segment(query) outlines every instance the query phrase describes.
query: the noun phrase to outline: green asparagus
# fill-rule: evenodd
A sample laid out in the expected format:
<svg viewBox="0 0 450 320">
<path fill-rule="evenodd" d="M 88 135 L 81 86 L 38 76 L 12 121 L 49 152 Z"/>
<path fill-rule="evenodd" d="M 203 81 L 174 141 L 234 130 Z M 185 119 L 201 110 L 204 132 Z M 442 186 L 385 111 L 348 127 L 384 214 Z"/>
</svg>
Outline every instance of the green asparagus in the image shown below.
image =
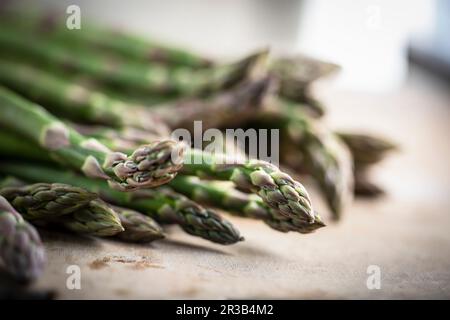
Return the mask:
<svg viewBox="0 0 450 320">
<path fill-rule="evenodd" d="M 305 170 L 316 180 L 326 199 L 335 219 L 339 219 L 344 207 L 349 201 L 353 193 L 353 182 L 352 159 L 346 147 L 335 135 L 330 132 L 320 123 L 309 117 L 302 111 L 285 104 L 277 100 L 273 100 L 262 109 L 247 125 L 253 127 L 275 128 L 280 130 L 282 144 L 280 152 L 283 161 L 293 168 Z"/>
<path fill-rule="evenodd" d="M 198 70 L 182 67 L 171 69 L 161 65 L 149 65 L 125 61 L 113 57 L 109 57 L 94 51 L 83 48 L 72 49 L 46 39 L 37 37 L 26 32 L 21 32 L 13 28 L 4 27 L 0 29 L 0 49 L 4 54 L 31 60 L 50 69 L 60 70 L 61 68 L 72 72 L 77 72 L 89 75 L 104 82 L 121 87 L 138 89 L 159 94 L 176 95 L 195 95 L 208 93 L 232 86 L 244 79 L 252 79 L 266 72 L 267 51 L 262 51 L 245 58 L 237 62 Z"/>
<path fill-rule="evenodd" d="M 399 148 L 392 142 L 387 140 L 387 139 L 367 134 L 342 133 L 338 133 L 338 135 L 344 142 L 348 147 L 351 152 L 356 166 L 359 167 L 364 167 L 376 163 L 380 161 L 385 157 L 387 153 Z"/>
<path fill-rule="evenodd" d="M 297 100 L 297 102 L 290 99 L 282 98 L 278 98 L 285 104 L 289 105 L 293 108 L 297 108 L 302 110 L 306 112 L 310 116 L 316 118 L 322 117 L 325 113 L 325 109 L 321 102 L 320 102 L 309 93 L 308 91 L 304 90 L 303 92 L 298 92 L 299 98 L 295 100 Z"/>
<path fill-rule="evenodd" d="M 200 68 L 209 66 L 212 64 L 210 60 L 182 49 L 175 48 L 164 44 L 129 34 L 120 30 L 110 30 L 105 28 L 97 27 L 83 23 L 83 28 L 74 32 L 66 28 L 66 17 L 58 15 L 54 13 L 30 13 L 26 14 L 14 12 L 6 12 L 0 17 L 4 20 L 2 23 L 31 32 L 38 34 L 44 33 L 46 37 L 72 47 L 81 46 L 94 48 L 108 52 L 113 52 L 129 60 L 139 61 L 145 63 L 151 63 L 158 62 L 176 66 L 185 66 L 195 68 Z"/>
<path fill-rule="evenodd" d="M 156 221 L 149 217 L 136 211 L 126 208 L 117 207 L 113 207 L 114 211 L 118 214 L 120 221 L 125 230 L 116 235 L 117 237 L 124 241 L 130 242 L 145 243 L 151 242 L 155 240 L 162 239 L 165 237 L 162 228 L 158 225 Z"/>
<path fill-rule="evenodd" d="M 65 79 L 40 70 L 30 65 L 15 62 L 11 60 L 4 60 L 0 62 L 0 83 L 12 89 L 31 100 L 44 106 L 52 112 L 59 115 L 73 119 L 77 121 L 120 127 L 126 126 L 139 128 L 153 133 L 156 135 L 169 135 L 169 130 L 165 124 L 147 108 L 137 105 L 127 104 L 121 101 L 113 99 L 100 92 L 90 90 L 80 85 L 65 80 Z"/>
<path fill-rule="evenodd" d="M 308 194 L 305 188 L 299 183 L 273 165 L 264 161 L 256 160 L 239 160 L 235 158 L 231 159 L 222 154 L 213 154 L 196 149 L 187 149 L 185 153 L 184 162 L 182 173 L 219 180 L 230 180 L 241 189 L 250 191 L 259 195 L 267 205 L 285 214 L 286 216 L 306 221 L 311 223 L 315 221 L 311 202 Z M 107 137 L 100 138 L 100 140 L 109 147 L 113 148 L 124 144 L 118 139 L 111 139 Z"/>
<path fill-rule="evenodd" d="M 0 83 L 11 88 L 30 99 L 44 106 L 52 112 L 79 122 L 86 122 L 117 127 L 134 127 L 161 136 L 169 136 L 168 123 L 172 128 L 191 127 L 194 120 L 202 119 L 204 128 L 214 127 L 236 118 L 235 113 L 239 112 L 241 121 L 251 116 L 268 93 L 270 81 L 266 79 L 244 83 L 223 93 L 219 93 L 207 99 L 198 98 L 184 99 L 166 104 L 155 105 L 151 108 L 129 104 L 111 98 L 100 92 L 91 90 L 85 87 L 37 69 L 31 66 L 9 61 L 0 61 Z"/>
<path fill-rule="evenodd" d="M 37 278 L 43 272 L 45 261 L 45 252 L 39 236 L 35 228 L 25 221 L 17 211 L 8 203 L 6 199 L 0 196 L 0 264 L 12 275 L 20 281 L 29 281 Z"/>
<path fill-rule="evenodd" d="M 257 81 L 246 82 L 227 91 L 216 94 L 206 99 L 183 99 L 178 102 L 173 102 L 166 104 L 152 106 L 151 111 L 157 115 L 173 129 L 184 128 L 189 129 L 192 133 L 193 129 L 194 121 L 201 120 L 203 129 L 223 127 L 231 122 L 235 125 L 242 123 L 247 119 L 251 118 L 255 112 L 261 105 L 270 92 L 270 78 L 264 78 Z"/>
<path fill-rule="evenodd" d="M 26 160 L 27 159 L 31 159 L 37 162 L 49 162 L 49 157 L 48 153 L 42 151 L 40 147 L 34 143 L 15 134 L 5 128 L 0 127 L 0 146 L 1 144 L 0 152 L 3 158 L 10 159 L 14 159 L 18 158 Z"/>
<path fill-rule="evenodd" d="M 228 159 L 223 155 L 212 154 L 195 149 L 191 149 L 186 152 L 185 161 L 183 168 L 183 173 L 196 176 L 218 180 L 227 180 L 232 181 L 239 189 L 250 191 L 260 196 L 268 206 L 291 218 L 313 223 L 315 218 L 313 208 L 308 194 L 303 185 L 293 179 L 274 165 L 264 161 L 251 159 L 252 160 Z"/>
<path fill-rule="evenodd" d="M 313 223 L 309 223 L 302 220 L 289 218 L 266 205 L 259 196 L 244 193 L 237 190 L 225 182 L 204 181 L 197 177 L 180 175 L 170 182 L 170 186 L 179 192 L 184 194 L 190 198 L 201 203 L 205 203 L 225 210 L 235 215 L 262 220 L 271 227 L 277 230 L 284 232 L 293 231 L 301 233 L 309 233 L 325 225 L 322 221 L 319 215 L 315 214 Z"/>
<path fill-rule="evenodd" d="M 54 117 L 41 107 L 26 100 L 7 89 L 0 87 L 0 107 L 2 111 L 2 117 L 0 117 L 0 124 L 31 140 L 45 150 L 56 160 L 62 164 L 78 170 L 90 177 L 108 180 L 110 186 L 122 190 L 130 190 L 139 188 L 152 187 L 163 184 L 171 180 L 182 166 L 182 156 L 184 145 L 171 140 L 165 140 L 140 147 L 129 156 L 118 152 L 113 152 L 94 139 L 89 139 L 79 134 Z"/>
<path fill-rule="evenodd" d="M 99 236 L 108 236 L 113 235 L 123 230 L 116 212 L 105 203 L 99 199 L 98 195 L 82 188 L 60 183 L 39 183 L 28 185 L 24 182 L 14 177 L 3 179 L 1 184 L 0 195 L 5 197 L 20 214 L 27 220 L 39 226 L 54 225 L 61 225 L 75 232 Z"/>
<path fill-rule="evenodd" d="M 323 61 L 302 55 L 299 55 L 294 57 L 287 57 L 275 59 L 270 66 L 271 73 L 280 81 L 280 95 L 286 98 L 297 102 L 309 104 L 320 112 L 322 109 L 319 103 L 313 98 L 312 98 L 308 89 L 309 84 L 319 78 L 335 72 L 340 68 L 335 64 Z"/>
<path fill-rule="evenodd" d="M 97 193 L 105 200 L 111 203 L 122 206 L 132 208 L 152 217 L 160 223 L 169 224 L 178 224 L 185 231 L 190 234 L 221 244 L 232 244 L 244 239 L 239 234 L 238 230 L 233 227 L 231 223 L 222 218 L 210 210 L 204 208 L 185 197 L 165 188 L 149 189 L 143 189 L 125 193 L 109 188 L 104 181 L 89 179 L 80 175 L 54 168 L 47 167 L 42 165 L 21 163 L 22 164 L 2 163 L 0 166 L 0 172 L 11 174 L 25 180 L 32 182 L 39 181 L 50 182 L 69 183 Z"/>
<path fill-rule="evenodd" d="M 76 211 L 71 214 L 46 220 L 57 225 L 61 225 L 74 232 L 84 234 L 103 237 L 116 235 L 124 231 L 124 229 L 117 214 L 113 209 L 100 199 L 89 201 L 88 205 Z"/>
<path fill-rule="evenodd" d="M 146 131 L 131 127 L 114 128 L 98 125 L 89 125 L 71 122 L 69 125 L 82 135 L 88 136 L 96 139 L 100 141 L 106 141 L 110 143 L 108 145 L 112 150 L 125 152 L 134 149 L 151 141 L 155 141 L 161 139 L 161 137 L 152 133 Z"/>
<path fill-rule="evenodd" d="M 374 183 L 370 181 L 369 172 L 373 165 L 381 161 L 390 152 L 397 150 L 399 148 L 395 144 L 387 139 L 367 134 L 343 133 L 338 133 L 338 135 L 348 147 L 352 155 L 354 162 L 354 174 L 355 184 L 354 189 L 355 195 L 365 197 L 376 197 L 384 194 L 384 190 Z"/>
<path fill-rule="evenodd" d="M 30 220 L 55 217 L 64 215 L 75 212 L 88 205 L 90 201 L 95 199 L 98 196 L 81 188 L 65 184 L 53 183 L 38 183 L 19 187 L 9 186 L 5 186 L 0 189 L 0 195 L 4 197 L 11 203 L 14 208 L 20 212 L 25 219 Z"/>
</svg>

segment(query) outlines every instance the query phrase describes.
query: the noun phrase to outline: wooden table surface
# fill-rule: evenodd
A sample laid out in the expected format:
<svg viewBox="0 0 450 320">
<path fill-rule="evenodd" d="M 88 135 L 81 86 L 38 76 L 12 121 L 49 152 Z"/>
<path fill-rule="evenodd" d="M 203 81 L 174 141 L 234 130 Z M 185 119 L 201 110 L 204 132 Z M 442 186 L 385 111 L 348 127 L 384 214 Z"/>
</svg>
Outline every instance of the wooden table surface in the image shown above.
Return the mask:
<svg viewBox="0 0 450 320">
<path fill-rule="evenodd" d="M 382 134 L 395 140 L 401 145 L 401 152 L 390 157 L 373 172 L 374 177 L 388 192 L 388 196 L 375 200 L 358 200 L 348 209 L 342 222 L 328 226 L 311 235 L 285 234 L 273 231 L 260 222 L 237 218 L 229 218 L 240 230 L 247 240 L 236 245 L 224 247 L 186 235 L 176 227 L 169 229 L 168 239 L 149 245 L 124 244 L 116 241 L 92 239 L 53 233 L 43 235 L 49 259 L 45 275 L 36 283 L 34 287 L 56 290 L 57 298 L 70 299 L 115 298 L 119 299 L 142 298 L 211 298 L 215 299 L 242 298 L 318 298 L 322 299 L 345 298 L 450 298 L 450 200 L 449 147 L 450 93 L 443 84 L 414 74 L 405 86 L 389 94 L 372 94 L 337 91 L 327 83 L 315 88 L 331 110 L 327 120 L 336 128 L 355 129 Z M 66 286 L 68 265 L 78 265 L 81 269 L 81 290 L 69 290 Z M 369 290 L 366 285 L 368 265 L 379 266 L 381 273 L 381 289 Z M 315 192 L 311 195 L 322 213 L 326 210 Z"/>
</svg>

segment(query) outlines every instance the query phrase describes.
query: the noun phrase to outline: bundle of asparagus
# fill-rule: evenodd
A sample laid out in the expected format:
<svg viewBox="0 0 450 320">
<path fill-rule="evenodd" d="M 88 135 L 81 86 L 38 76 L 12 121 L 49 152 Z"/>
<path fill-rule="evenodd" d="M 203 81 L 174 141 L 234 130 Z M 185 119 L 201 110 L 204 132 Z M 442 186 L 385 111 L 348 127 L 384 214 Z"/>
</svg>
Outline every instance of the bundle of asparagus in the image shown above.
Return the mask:
<svg viewBox="0 0 450 320">
<path fill-rule="evenodd" d="M 369 135 L 337 133 L 330 129 L 321 117 L 326 110 L 311 94 L 311 83 L 337 70 L 336 65 L 303 56 L 269 59 L 268 50 L 263 50 L 232 63 L 215 62 L 198 55 L 130 35 L 92 26 L 68 33 L 63 20 L 56 16 L 8 14 L 0 20 L 0 152 L 2 159 L 0 174 L 21 179 L 19 184 L 7 179 L 0 186 L 0 195 L 6 198 L 15 209 L 2 203 L 0 218 L 0 258 L 11 273 L 31 278 L 37 275 L 42 262 L 42 247 L 29 222 L 40 227 L 59 228 L 90 236 L 111 237 L 130 242 L 149 242 L 165 238 L 163 225 L 176 223 L 187 233 L 223 245 L 233 244 L 243 240 L 238 230 L 228 221 L 207 206 L 212 206 L 238 216 L 260 220 L 276 231 L 308 234 L 326 225 L 314 209 L 307 191 L 302 184 L 273 164 L 255 159 L 240 158 L 237 162 L 234 154 L 215 154 L 192 148 L 169 138 L 170 130 L 181 128 L 194 131 L 193 121 L 202 120 L 203 128 L 275 128 L 281 131 L 281 160 L 283 164 L 315 180 L 336 219 L 340 218 L 353 193 L 375 195 L 381 190 L 368 179 L 368 170 L 396 147 L 389 142 Z M 25 247 L 12 236 L 21 226 L 32 241 Z M 17 245 L 20 250 L 10 253 Z"/>
<path fill-rule="evenodd" d="M 237 229 L 233 227 L 231 223 L 222 218 L 211 210 L 206 209 L 185 197 L 167 188 L 160 188 L 135 191 L 126 193 L 109 188 L 105 182 L 94 180 L 61 169 L 57 169 L 42 165 L 26 163 L 15 164 L 9 163 L 2 163 L 1 171 L 31 182 L 37 181 L 67 183 L 78 186 L 95 193 L 103 199 L 113 204 L 137 210 L 153 218 L 159 222 L 165 224 L 178 224 L 184 230 L 190 234 L 221 244 L 231 244 L 243 240 Z"/>
<path fill-rule="evenodd" d="M 3 127 L 13 130 L 36 143 L 58 161 L 64 165 L 79 170 L 89 177 L 107 180 L 111 186 L 118 189 L 125 190 L 161 185 L 171 180 L 181 167 L 181 156 L 183 149 L 180 144 L 170 140 L 157 141 L 140 147 L 132 152 L 131 156 L 112 151 L 94 139 L 82 136 L 41 107 L 26 100 L 4 87 L 0 87 L 0 103 L 2 110 L 2 115 L 0 123 Z"/>
<path fill-rule="evenodd" d="M 39 183 L 27 185 L 22 181 L 16 179 L 3 179 L 0 190 L 0 195 L 6 198 L 25 219 L 39 226 L 62 226 L 74 232 L 97 236 L 112 236 L 116 235 L 120 238 L 128 241 L 147 242 L 163 238 L 162 228 L 154 220 L 135 211 L 111 206 L 102 201 L 96 193 L 90 192 L 82 188 L 60 183 Z"/>
</svg>

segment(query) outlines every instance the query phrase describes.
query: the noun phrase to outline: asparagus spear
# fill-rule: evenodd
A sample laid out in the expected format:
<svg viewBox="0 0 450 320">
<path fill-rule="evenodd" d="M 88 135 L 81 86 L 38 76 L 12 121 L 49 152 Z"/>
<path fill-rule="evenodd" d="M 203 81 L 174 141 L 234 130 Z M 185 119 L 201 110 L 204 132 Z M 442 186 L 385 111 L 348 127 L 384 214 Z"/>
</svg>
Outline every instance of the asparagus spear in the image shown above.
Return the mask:
<svg viewBox="0 0 450 320">
<path fill-rule="evenodd" d="M 305 188 L 299 183 L 273 165 L 264 161 L 256 160 L 245 161 L 247 160 L 227 159 L 225 155 L 214 154 L 195 149 L 187 149 L 185 153 L 185 159 L 182 171 L 186 174 L 209 178 L 217 180 L 230 180 L 239 188 L 250 191 L 259 195 L 266 204 L 290 217 L 310 222 L 314 222 L 314 214 L 309 196 Z M 107 137 L 99 137 L 102 142 L 108 146 L 113 148 L 124 144 L 118 139 L 111 139 Z"/>
<path fill-rule="evenodd" d="M 150 201 L 145 199 L 152 199 L 154 203 L 152 208 L 156 212 L 155 219 L 170 223 L 176 223 L 180 225 L 184 231 L 192 235 L 201 237 L 210 241 L 226 245 L 245 240 L 240 235 L 238 230 L 229 222 L 221 217 L 213 211 L 202 207 L 198 204 L 184 196 L 178 194 L 167 188 L 159 188 L 159 190 L 146 190 L 143 192 L 138 192 L 134 201 L 138 201 L 142 196 L 143 202 L 143 208 L 147 206 L 150 210 Z"/>
<path fill-rule="evenodd" d="M 0 87 L 0 105 L 2 112 L 0 119 L 0 124 L 31 140 L 45 150 L 55 159 L 65 166 L 69 166 L 82 172 L 87 176 L 107 180 L 112 187 L 122 190 L 129 190 L 138 188 L 151 187 L 163 184 L 171 180 L 182 165 L 179 158 L 183 151 L 183 145 L 172 140 L 165 140 L 140 147 L 129 156 L 122 153 L 111 151 L 94 139 L 89 139 L 79 134 L 54 117 L 41 107 L 26 100 L 5 88 Z"/>
<path fill-rule="evenodd" d="M 45 256 L 44 249 L 37 231 L 30 224 L 23 220 L 19 213 L 8 203 L 6 199 L 0 196 L 0 262 L 7 271 L 20 281 L 29 281 L 35 279 L 42 273 L 45 262 Z"/>
<path fill-rule="evenodd" d="M 315 218 L 311 202 L 308 194 L 303 185 L 296 181 L 277 167 L 267 162 L 259 160 L 244 160 L 228 159 L 223 155 L 215 155 L 195 149 L 191 149 L 186 152 L 184 169 L 182 171 L 186 174 L 218 180 L 227 180 L 232 181 L 239 189 L 250 191 L 260 196 L 265 203 L 270 207 L 289 217 L 311 223 L 313 223 Z"/>
<path fill-rule="evenodd" d="M 200 180 L 198 177 L 180 175 L 170 182 L 170 186 L 175 190 L 186 195 L 190 198 L 201 203 L 205 203 L 225 210 L 239 216 L 262 220 L 271 227 L 277 230 L 284 232 L 293 231 L 301 233 L 309 233 L 325 225 L 321 220 L 320 216 L 315 213 L 314 222 L 309 223 L 302 220 L 289 218 L 266 205 L 259 196 L 244 193 L 237 190 L 223 182 L 219 184 L 218 182 Z"/>
<path fill-rule="evenodd" d="M 384 138 L 379 137 L 372 135 L 366 134 L 344 133 L 338 133 L 338 135 L 344 142 L 348 147 L 352 154 L 356 167 L 364 167 L 376 163 L 380 161 L 385 157 L 387 153 L 399 148 L 392 142 Z"/>
<path fill-rule="evenodd" d="M 55 224 L 63 225 L 75 232 L 101 236 L 115 235 L 122 240 L 132 242 L 150 242 L 164 237 L 161 227 L 152 219 L 134 210 L 118 207 L 111 207 L 100 201 L 97 194 L 89 192 L 84 189 L 65 184 L 53 183 L 42 183 L 27 185 L 21 180 L 9 176 L 1 181 L 0 195 L 13 198 L 12 203 L 25 219 L 34 221 L 39 225 Z M 79 195 L 86 195 L 90 197 L 85 199 Z M 62 215 L 66 216 L 62 218 L 58 218 Z"/>
<path fill-rule="evenodd" d="M 161 137 L 152 133 L 132 127 L 112 128 L 99 125 L 89 125 L 71 122 L 69 125 L 81 134 L 87 136 L 92 137 L 100 141 L 104 140 L 109 142 L 109 146 L 112 150 L 119 151 L 125 151 L 138 148 L 138 147 L 151 141 L 155 141 L 161 139 Z"/>
<path fill-rule="evenodd" d="M 39 103 L 55 113 L 76 121 L 81 121 L 118 127 L 134 127 L 161 136 L 169 136 L 169 130 L 164 123 L 168 123 L 172 128 L 188 128 L 192 126 L 194 120 L 202 119 L 204 128 L 214 127 L 236 118 L 234 113 L 239 112 L 241 121 L 245 119 L 244 114 L 248 117 L 252 115 L 268 92 L 270 82 L 268 78 L 257 81 L 248 82 L 222 93 L 217 94 L 210 98 L 206 99 L 197 98 L 185 99 L 167 104 L 155 105 L 151 108 L 129 104 L 113 99 L 98 91 L 93 90 L 40 70 L 31 66 L 9 61 L 0 61 L 0 83 L 11 88 L 35 102 Z"/>
<path fill-rule="evenodd" d="M 210 179 L 230 181 L 234 183 L 238 188 L 257 194 L 270 207 L 281 212 L 287 217 L 313 223 L 315 219 L 311 202 L 308 194 L 305 188 L 299 183 L 273 165 L 267 162 L 258 160 L 241 161 L 231 160 L 221 160 L 227 157 L 223 155 L 215 155 L 196 149 L 186 149 L 185 162 L 182 169 L 182 174 L 193 175 Z M 119 141 L 102 139 L 100 140 L 109 146 L 125 145 Z M 201 159 L 201 162 L 195 162 L 195 159 Z"/>
<path fill-rule="evenodd" d="M 257 109 L 259 108 L 270 92 L 271 86 L 271 78 L 264 78 L 256 81 L 245 82 L 227 91 L 216 94 L 206 99 L 182 99 L 177 102 L 173 102 L 166 104 L 152 106 L 151 111 L 157 115 L 173 129 L 182 128 L 186 128 L 193 131 L 193 125 L 195 120 L 201 120 L 203 129 L 222 127 L 232 122 L 236 125 L 252 117 Z"/>
<path fill-rule="evenodd" d="M 116 235 L 117 237 L 124 241 L 130 242 L 147 243 L 156 240 L 165 238 L 162 228 L 158 225 L 156 221 L 149 217 L 134 210 L 129 209 L 115 206 L 114 210 L 118 215 L 121 223 L 125 230 Z"/>
<path fill-rule="evenodd" d="M 61 225 L 74 232 L 84 234 L 103 237 L 115 235 L 125 231 L 116 212 L 103 201 L 99 199 L 89 201 L 89 204 L 67 216 L 63 216 L 51 219 L 46 219 L 46 220 L 56 224 Z"/>
<path fill-rule="evenodd" d="M 369 174 L 370 168 L 375 164 L 381 161 L 386 155 L 386 154 L 399 148 L 392 142 L 384 138 L 379 137 L 367 134 L 341 133 L 338 133 L 338 135 L 348 147 L 352 155 L 354 162 L 354 169 L 355 185 L 354 187 L 355 195 L 366 197 L 376 197 L 384 193 L 383 189 L 378 186 L 374 183 L 370 181 Z"/>
<path fill-rule="evenodd" d="M 211 62 L 210 60 L 185 50 L 162 44 L 162 43 L 129 34 L 124 31 L 104 28 L 87 25 L 83 20 L 83 28 L 74 32 L 67 29 L 65 17 L 57 15 L 53 12 L 49 13 L 27 14 L 28 15 L 15 13 L 7 15 L 8 11 L 2 15 L 3 23 L 17 28 L 21 28 L 27 31 L 41 34 L 44 33 L 46 37 L 50 37 L 52 40 L 72 46 L 86 46 L 109 52 L 113 52 L 129 60 L 139 61 L 145 63 L 152 62 L 150 63 L 158 62 L 176 66 L 185 66 L 193 68 L 200 68 L 210 66 Z"/>
<path fill-rule="evenodd" d="M 59 69 L 63 68 L 70 71 L 74 71 L 86 74 L 102 81 L 122 87 L 138 88 L 143 91 L 171 95 L 194 95 L 208 93 L 232 86 L 242 80 L 260 76 L 265 70 L 265 63 L 267 59 L 267 51 L 259 52 L 234 63 L 204 69 L 196 70 L 181 67 L 172 69 L 159 65 L 149 65 L 120 61 L 120 59 L 112 59 L 94 51 L 81 48 L 74 50 L 45 39 L 36 40 L 35 36 L 7 27 L 1 27 L 0 32 L 0 48 L 4 53 L 32 60 L 44 65 L 48 68 Z"/>
<path fill-rule="evenodd" d="M 113 99 L 100 92 L 87 89 L 87 88 L 31 66 L 9 60 L 9 61 L 4 60 L 0 62 L 0 83 L 11 88 L 30 99 L 44 106 L 57 114 L 74 119 L 74 120 L 107 125 L 117 127 L 129 126 L 139 128 L 151 132 L 156 135 L 169 135 L 169 130 L 165 124 L 147 108 L 138 105 L 128 104 L 118 100 Z"/>
<path fill-rule="evenodd" d="M 0 188 L 0 195 L 6 198 L 13 206 L 17 210 L 23 215 L 25 219 L 30 220 L 55 217 L 75 212 L 88 205 L 90 201 L 95 199 L 98 196 L 81 188 L 65 184 L 53 183 L 38 183 L 19 187 L 15 186 L 8 186 Z"/>
<path fill-rule="evenodd" d="M 321 110 L 323 110 L 320 104 L 313 98 L 308 90 L 310 83 L 321 77 L 328 75 L 337 71 L 340 67 L 335 64 L 323 61 L 302 55 L 298 55 L 293 57 L 287 57 L 275 59 L 270 66 L 271 73 L 280 81 L 280 94 L 281 96 L 294 101 L 309 104 L 320 114 Z"/>
<path fill-rule="evenodd" d="M 103 181 L 90 179 L 73 173 L 52 168 L 41 165 L 21 163 L 21 164 L 3 163 L 0 167 L 0 171 L 6 173 L 11 174 L 25 180 L 33 182 L 37 181 L 67 183 L 78 186 L 99 194 L 102 198 L 111 203 L 137 210 L 150 216 L 161 223 L 170 224 L 178 224 L 187 233 L 221 244 L 232 244 L 244 239 L 239 234 L 238 230 L 233 227 L 231 223 L 222 218 L 210 210 L 204 208 L 183 196 L 164 188 L 139 190 L 125 193 L 109 188 Z"/>
<path fill-rule="evenodd" d="M 308 90 L 304 90 L 300 92 L 297 90 L 298 98 L 294 100 L 280 97 L 279 99 L 285 104 L 289 105 L 293 108 L 297 108 L 302 110 L 312 117 L 317 118 L 322 117 L 325 113 L 325 109 L 321 102 L 314 98 Z"/>
<path fill-rule="evenodd" d="M 117 213 L 109 206 L 98 198 L 97 194 L 88 191 L 82 188 L 60 183 L 39 183 L 28 185 L 24 182 L 16 178 L 2 179 L 0 195 L 4 196 L 23 217 L 39 226 L 45 226 L 49 224 L 57 225 L 61 225 L 74 232 L 100 236 L 108 236 L 113 235 L 124 230 L 120 223 Z"/>
<path fill-rule="evenodd" d="M 3 128 L 0 128 L 0 146 L 1 144 L 0 152 L 4 158 L 8 158 L 13 159 L 18 158 L 25 159 L 31 159 L 37 162 L 45 162 L 49 161 L 49 157 L 48 153 L 44 152 L 40 149 L 38 145 L 30 141 L 18 136 Z"/>
<path fill-rule="evenodd" d="M 290 156 L 282 159 L 282 161 L 289 161 L 288 165 L 294 168 L 301 168 L 307 171 L 317 182 L 326 199 L 335 219 L 339 219 L 343 209 L 350 199 L 353 193 L 353 182 L 352 159 L 347 149 L 335 135 L 330 132 L 320 123 L 309 117 L 299 109 L 293 108 L 289 105 L 284 104 L 278 100 L 273 100 L 262 109 L 248 125 L 267 128 L 276 128 L 280 130 L 282 144 L 280 156 Z"/>
</svg>

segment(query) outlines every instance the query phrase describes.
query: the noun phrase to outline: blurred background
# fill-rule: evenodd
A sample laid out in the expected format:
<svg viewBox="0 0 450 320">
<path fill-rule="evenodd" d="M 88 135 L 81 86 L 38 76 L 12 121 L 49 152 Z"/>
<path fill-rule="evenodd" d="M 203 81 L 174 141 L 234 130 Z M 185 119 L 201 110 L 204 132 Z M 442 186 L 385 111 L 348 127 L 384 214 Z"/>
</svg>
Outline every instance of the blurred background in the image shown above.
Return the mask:
<svg viewBox="0 0 450 320">
<path fill-rule="evenodd" d="M 359 1 L 349 0 L 330 1 L 322 0 L 231 0 L 225 1 L 191 0 L 187 1 L 177 0 L 158 1 L 154 0 L 135 0 L 126 2 L 117 0 L 65 0 L 59 1 L 39 0 L 35 1 L 21 1 L 26 6 L 38 6 L 63 10 L 70 4 L 80 5 L 83 18 L 92 18 L 101 23 L 125 29 L 190 48 L 213 57 L 232 57 L 241 56 L 253 50 L 268 46 L 276 53 L 294 53 L 298 51 L 340 64 L 344 69 L 334 82 L 339 87 L 370 91 L 383 91 L 395 89 L 404 81 L 408 73 L 408 50 L 412 47 L 423 63 L 434 66 L 439 72 L 449 74 L 450 56 L 450 16 L 449 0 L 417 0 L 413 1 L 363 0 Z"/>
</svg>

